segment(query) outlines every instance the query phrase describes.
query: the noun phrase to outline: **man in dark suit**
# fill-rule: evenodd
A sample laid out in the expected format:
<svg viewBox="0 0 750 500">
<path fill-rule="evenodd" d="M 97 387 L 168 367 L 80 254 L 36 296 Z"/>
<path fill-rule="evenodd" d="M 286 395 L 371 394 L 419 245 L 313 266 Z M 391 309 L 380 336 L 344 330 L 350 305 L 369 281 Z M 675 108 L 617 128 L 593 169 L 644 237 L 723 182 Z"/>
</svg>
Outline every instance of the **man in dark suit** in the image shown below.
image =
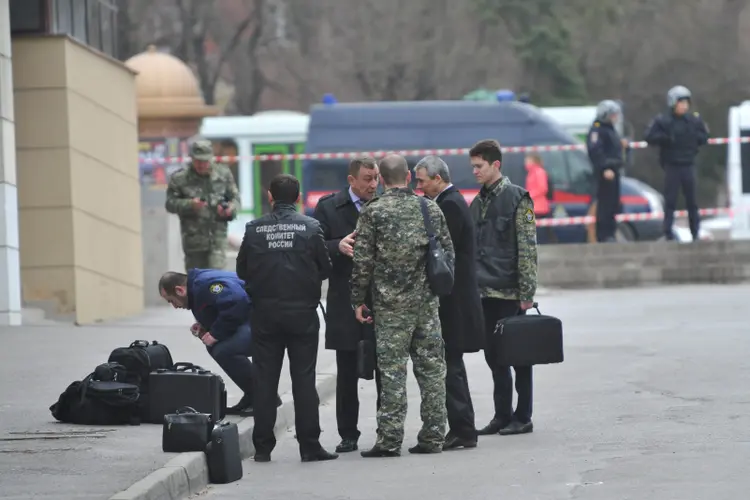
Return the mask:
<svg viewBox="0 0 750 500">
<path fill-rule="evenodd" d="M 415 170 L 419 188 L 428 196 L 437 202 L 445 216 L 455 251 L 455 279 L 452 294 L 441 298 L 439 312 L 443 338 L 445 342 L 447 370 L 446 377 L 446 404 L 448 415 L 449 429 L 444 446 L 446 450 L 460 448 L 474 448 L 477 444 L 477 431 L 475 425 L 475 416 L 469 389 L 468 380 L 463 358 L 464 353 L 479 352 L 484 346 L 484 320 L 477 282 L 476 266 L 475 229 L 467 203 L 458 189 L 451 184 L 448 166 L 438 156 L 426 156 L 416 165 Z"/>
<path fill-rule="evenodd" d="M 325 335 L 325 349 L 336 350 L 337 370 L 336 408 L 338 430 L 342 440 L 335 450 L 340 453 L 356 451 L 360 433 L 358 426 L 359 412 L 357 358 L 357 344 L 367 333 L 373 336 L 372 329 L 368 329 L 356 320 L 350 301 L 353 247 L 356 239 L 355 230 L 361 207 L 375 195 L 379 180 L 379 171 L 376 161 L 371 157 L 356 158 L 350 162 L 348 178 L 349 187 L 339 192 L 322 197 L 316 206 L 314 217 L 320 222 L 333 265 L 329 281 L 327 300 L 327 321 Z M 379 374 L 375 372 L 377 390 L 380 394 Z"/>
</svg>

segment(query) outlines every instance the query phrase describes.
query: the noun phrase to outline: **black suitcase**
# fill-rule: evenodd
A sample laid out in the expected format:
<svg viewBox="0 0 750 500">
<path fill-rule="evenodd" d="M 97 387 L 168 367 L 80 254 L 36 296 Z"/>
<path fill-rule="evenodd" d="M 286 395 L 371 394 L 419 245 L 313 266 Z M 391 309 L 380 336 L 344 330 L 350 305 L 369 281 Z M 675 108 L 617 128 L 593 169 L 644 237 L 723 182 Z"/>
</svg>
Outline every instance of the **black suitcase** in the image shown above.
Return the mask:
<svg viewBox="0 0 750 500">
<path fill-rule="evenodd" d="M 538 315 L 528 315 L 524 314 L 503 319 L 497 322 L 496 327 L 491 340 L 494 344 L 498 366 L 528 366 L 544 364 L 560 363 L 564 361 L 563 348 L 563 334 L 562 323 L 558 318 L 541 314 L 538 308 L 538 303 L 533 303 Z"/>
<path fill-rule="evenodd" d="M 211 414 L 215 422 L 224 418 L 226 409 L 226 389 L 222 378 L 218 375 L 191 363 L 176 363 L 172 368 L 158 370 L 149 374 L 149 397 L 148 422 L 155 423 L 163 423 L 165 415 L 175 413 L 177 409 L 184 407 L 194 408 L 197 412 Z"/>
<path fill-rule="evenodd" d="M 224 423 L 215 426 L 211 434 L 211 440 L 206 448 L 206 455 L 210 482 L 216 484 L 224 484 L 233 482 L 241 479 L 243 475 L 242 462 L 240 451 L 239 437 L 237 425 L 233 423 Z"/>
</svg>

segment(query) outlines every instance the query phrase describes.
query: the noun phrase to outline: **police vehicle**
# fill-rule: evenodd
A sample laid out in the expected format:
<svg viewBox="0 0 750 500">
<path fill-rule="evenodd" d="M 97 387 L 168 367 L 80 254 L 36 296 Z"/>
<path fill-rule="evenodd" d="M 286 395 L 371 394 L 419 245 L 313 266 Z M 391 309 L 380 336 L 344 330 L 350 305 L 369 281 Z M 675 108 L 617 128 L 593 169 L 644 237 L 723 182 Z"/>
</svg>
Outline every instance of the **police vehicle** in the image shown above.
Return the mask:
<svg viewBox="0 0 750 500">
<path fill-rule="evenodd" d="M 498 140 L 502 146 L 581 145 L 580 141 L 533 105 L 513 100 L 485 101 L 427 101 L 405 102 L 339 103 L 329 97 L 325 103 L 313 106 L 310 115 L 306 153 L 377 151 L 415 151 L 406 158 L 412 168 L 422 156 L 419 150 L 470 148 L 478 140 L 490 138 Z M 552 212 L 557 218 L 587 216 L 595 189 L 592 167 L 585 150 L 539 152 L 553 186 Z M 303 187 L 306 212 L 311 214 L 320 197 L 344 188 L 348 160 L 323 159 L 303 162 Z M 621 184 L 621 200 L 624 213 L 663 212 L 662 196 L 651 187 L 635 179 L 624 177 Z M 451 170 L 452 181 L 470 202 L 479 190 L 466 154 L 441 154 Z M 619 223 L 618 240 L 658 240 L 662 236 L 661 219 Z M 587 228 L 581 224 L 559 226 L 539 231 L 539 242 L 581 243 L 587 241 Z M 524 153 L 506 153 L 503 162 L 503 173 L 518 185 L 525 185 Z"/>
</svg>

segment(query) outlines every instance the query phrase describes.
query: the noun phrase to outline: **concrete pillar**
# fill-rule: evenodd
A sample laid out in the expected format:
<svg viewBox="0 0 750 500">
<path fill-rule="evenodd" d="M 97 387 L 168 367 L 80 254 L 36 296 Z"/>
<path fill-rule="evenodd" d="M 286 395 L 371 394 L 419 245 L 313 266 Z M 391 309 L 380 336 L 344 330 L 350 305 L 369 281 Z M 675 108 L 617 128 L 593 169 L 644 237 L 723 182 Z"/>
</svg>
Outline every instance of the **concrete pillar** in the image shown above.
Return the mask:
<svg viewBox="0 0 750 500">
<path fill-rule="evenodd" d="M 9 0 L 0 0 L 0 325 L 21 325 L 20 263 L 19 258 L 18 203 L 16 181 L 16 156 L 13 87 L 11 51 Z"/>
</svg>

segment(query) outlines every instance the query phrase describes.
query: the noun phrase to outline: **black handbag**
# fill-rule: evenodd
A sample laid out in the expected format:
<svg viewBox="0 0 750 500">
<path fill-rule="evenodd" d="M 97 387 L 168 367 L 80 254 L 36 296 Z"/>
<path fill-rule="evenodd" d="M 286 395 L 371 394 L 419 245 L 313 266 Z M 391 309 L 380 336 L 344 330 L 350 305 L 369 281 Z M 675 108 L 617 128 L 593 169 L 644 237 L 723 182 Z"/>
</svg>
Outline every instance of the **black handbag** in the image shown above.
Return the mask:
<svg viewBox="0 0 750 500">
<path fill-rule="evenodd" d="M 192 452 L 205 451 L 208 444 L 211 440 L 211 436 L 214 425 L 212 414 L 200 413 L 191 407 L 181 407 L 173 414 L 164 415 L 162 442 L 162 448 L 164 452 Z"/>
<path fill-rule="evenodd" d="M 518 315 L 499 320 L 493 333 L 492 341 L 498 366 L 529 366 L 545 364 L 560 363 L 564 361 L 563 346 L 563 331 L 562 322 L 556 317 L 540 314 L 537 302 L 532 305 L 537 310 L 538 315 L 526 315 L 525 312 Z"/>
<path fill-rule="evenodd" d="M 420 204 L 426 231 L 429 239 L 426 265 L 427 269 L 427 277 L 432 291 L 439 297 L 447 296 L 451 293 L 454 282 L 454 268 L 452 263 L 448 259 L 442 246 L 436 237 L 429 213 L 427 207 L 427 201 L 422 197 L 420 197 Z"/>
</svg>

